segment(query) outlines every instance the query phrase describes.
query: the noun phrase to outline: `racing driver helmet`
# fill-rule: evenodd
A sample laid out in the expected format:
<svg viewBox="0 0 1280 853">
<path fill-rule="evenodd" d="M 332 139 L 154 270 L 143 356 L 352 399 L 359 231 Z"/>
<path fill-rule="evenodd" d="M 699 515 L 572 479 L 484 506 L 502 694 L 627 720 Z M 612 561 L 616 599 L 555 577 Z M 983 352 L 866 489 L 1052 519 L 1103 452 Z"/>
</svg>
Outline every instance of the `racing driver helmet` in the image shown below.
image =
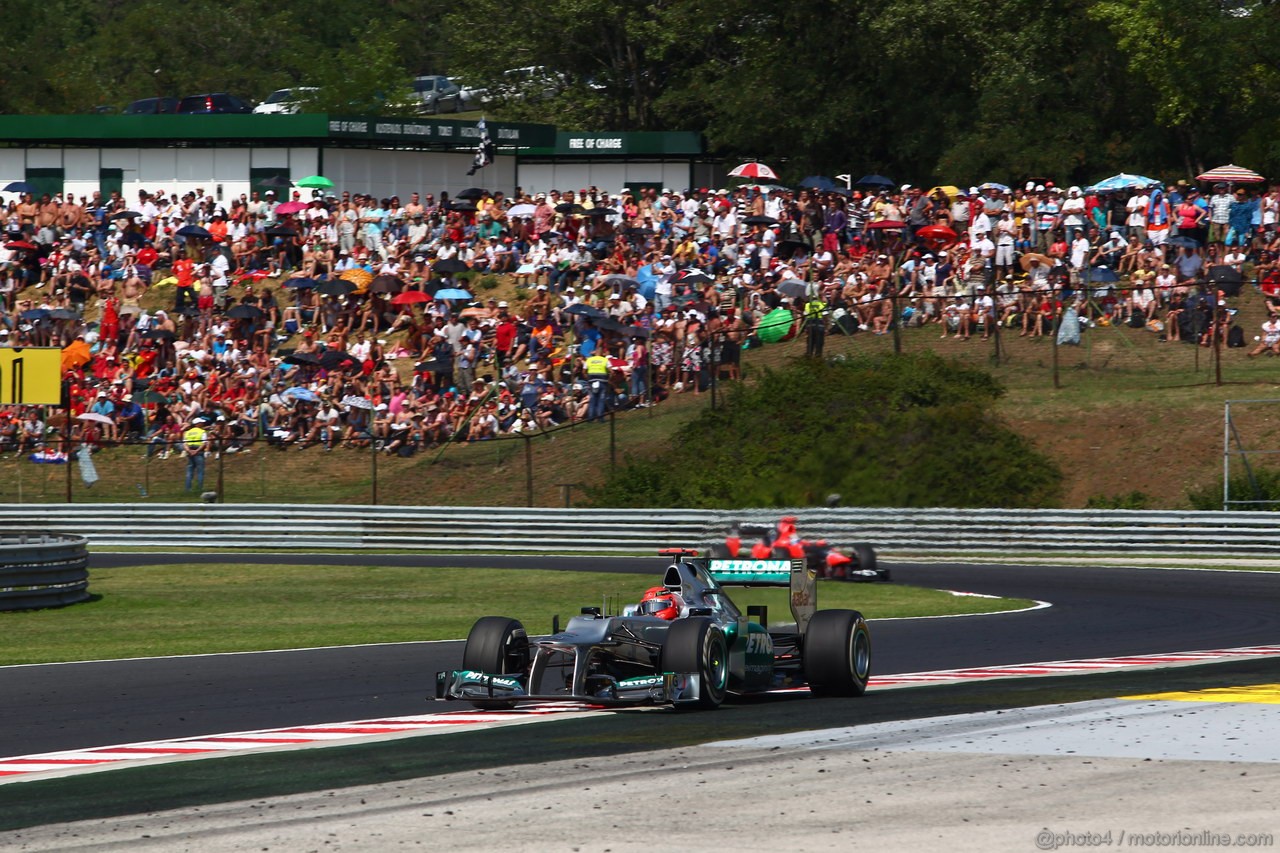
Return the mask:
<svg viewBox="0 0 1280 853">
<path fill-rule="evenodd" d="M 670 621 L 675 619 L 679 616 L 682 603 L 680 596 L 676 593 L 662 586 L 657 586 L 646 590 L 638 609 L 639 614 L 653 616 Z"/>
</svg>

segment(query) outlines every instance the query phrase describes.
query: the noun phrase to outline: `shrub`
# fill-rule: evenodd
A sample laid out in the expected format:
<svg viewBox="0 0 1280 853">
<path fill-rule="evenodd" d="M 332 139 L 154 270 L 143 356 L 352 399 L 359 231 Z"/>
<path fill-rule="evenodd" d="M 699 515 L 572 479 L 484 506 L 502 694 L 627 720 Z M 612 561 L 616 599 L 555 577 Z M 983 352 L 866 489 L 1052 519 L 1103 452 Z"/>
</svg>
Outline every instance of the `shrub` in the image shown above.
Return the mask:
<svg viewBox="0 0 1280 853">
<path fill-rule="evenodd" d="M 1252 481 L 1247 473 L 1233 474 L 1230 479 L 1230 493 L 1232 501 L 1241 500 L 1248 502 L 1230 505 L 1230 511 L 1280 511 L 1280 471 L 1265 469 L 1254 469 Z M 1223 507 L 1223 493 L 1222 478 L 1218 477 L 1216 483 L 1189 492 L 1188 497 L 1193 509 L 1200 510 L 1221 511 Z M 1265 501 L 1277 501 L 1277 503 L 1262 503 Z"/>
<path fill-rule="evenodd" d="M 1137 510 L 1149 508 L 1151 497 L 1142 491 L 1136 490 L 1126 493 L 1107 496 L 1100 494 L 1091 496 L 1086 503 L 1086 508 L 1093 509 L 1132 509 Z"/>
<path fill-rule="evenodd" d="M 835 363 L 802 360 L 782 370 L 766 371 L 756 383 L 732 385 L 723 408 L 706 411 L 677 432 L 666 454 L 625 461 L 590 498 L 602 506 L 648 506 L 731 507 L 820 505 L 829 493 L 843 493 L 846 504 L 866 506 L 1048 506 L 1057 503 L 1062 477 L 1059 468 L 996 418 L 991 406 L 1004 391 L 990 374 L 927 354 L 858 357 Z"/>
</svg>

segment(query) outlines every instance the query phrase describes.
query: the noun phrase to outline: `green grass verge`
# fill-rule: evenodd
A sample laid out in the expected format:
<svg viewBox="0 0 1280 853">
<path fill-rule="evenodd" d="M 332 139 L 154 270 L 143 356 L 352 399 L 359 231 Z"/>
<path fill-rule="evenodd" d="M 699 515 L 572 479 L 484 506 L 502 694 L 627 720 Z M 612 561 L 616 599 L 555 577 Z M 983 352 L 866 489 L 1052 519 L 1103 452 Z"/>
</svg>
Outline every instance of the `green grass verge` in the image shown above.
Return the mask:
<svg viewBox="0 0 1280 853">
<path fill-rule="evenodd" d="M 0 665 L 464 638 L 477 617 L 498 613 L 519 618 L 534 632 L 547 632 L 556 613 L 565 621 L 585 605 L 637 601 L 653 580 L 643 575 L 557 571 L 456 568 L 309 566 L 220 564 L 179 564 L 93 571 L 90 584 L 95 600 L 61 609 L 0 614 Z M 963 597 L 897 584 L 877 585 L 830 582 L 821 585 L 820 602 L 826 608 L 857 608 L 870 618 L 985 612 L 1028 606 L 1028 601 Z M 788 614 L 786 590 L 745 590 L 738 603 L 765 603 L 774 622 Z"/>
</svg>

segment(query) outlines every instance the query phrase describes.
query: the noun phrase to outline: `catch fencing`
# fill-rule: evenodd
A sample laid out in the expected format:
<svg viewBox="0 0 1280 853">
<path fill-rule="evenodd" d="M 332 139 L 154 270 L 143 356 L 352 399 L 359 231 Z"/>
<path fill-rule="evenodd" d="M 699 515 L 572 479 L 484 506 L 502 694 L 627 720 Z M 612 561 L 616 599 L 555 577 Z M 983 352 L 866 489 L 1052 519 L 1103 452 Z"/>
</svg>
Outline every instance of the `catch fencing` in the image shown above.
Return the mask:
<svg viewBox="0 0 1280 853">
<path fill-rule="evenodd" d="M 648 554 L 671 547 L 707 549 L 734 523 L 774 524 L 783 513 L 796 514 L 800 531 L 809 538 L 824 538 L 839 546 L 866 540 L 884 554 L 1014 554 L 1045 553 L 1280 556 L 1274 513 L 1081 510 L 828 508 L 787 510 L 547 509 L 483 507 L 393 507 L 281 504 L 243 506 L 212 504 L 78 504 L 0 506 L 0 528 L 43 529 L 84 536 L 95 549 L 113 546 L 222 549 L 273 548 L 434 551 L 487 553 L 606 554 Z"/>
</svg>

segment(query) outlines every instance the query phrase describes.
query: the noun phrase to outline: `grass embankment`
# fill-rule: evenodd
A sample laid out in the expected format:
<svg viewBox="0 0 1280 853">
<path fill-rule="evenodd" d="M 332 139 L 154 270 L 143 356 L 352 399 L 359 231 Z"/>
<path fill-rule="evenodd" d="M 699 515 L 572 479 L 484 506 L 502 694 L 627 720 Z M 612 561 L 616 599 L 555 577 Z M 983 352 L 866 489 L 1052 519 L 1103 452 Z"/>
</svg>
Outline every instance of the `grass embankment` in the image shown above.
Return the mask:
<svg viewBox="0 0 1280 853">
<path fill-rule="evenodd" d="M 1 614 L 0 665 L 464 638 L 477 618 L 495 613 L 519 618 L 534 634 L 548 632 L 553 615 L 560 615 L 562 624 L 584 605 L 637 601 L 653 581 L 649 576 L 537 570 L 204 564 L 139 567 L 94 571 L 90 584 L 96 600 L 60 609 Z M 819 596 L 822 608 L 857 608 L 870 618 L 998 611 L 1028 606 L 1021 600 L 956 597 L 944 592 L 905 586 L 823 582 Z M 741 604 L 767 603 L 773 622 L 788 614 L 786 589 L 754 590 L 734 598 Z"/>
</svg>

